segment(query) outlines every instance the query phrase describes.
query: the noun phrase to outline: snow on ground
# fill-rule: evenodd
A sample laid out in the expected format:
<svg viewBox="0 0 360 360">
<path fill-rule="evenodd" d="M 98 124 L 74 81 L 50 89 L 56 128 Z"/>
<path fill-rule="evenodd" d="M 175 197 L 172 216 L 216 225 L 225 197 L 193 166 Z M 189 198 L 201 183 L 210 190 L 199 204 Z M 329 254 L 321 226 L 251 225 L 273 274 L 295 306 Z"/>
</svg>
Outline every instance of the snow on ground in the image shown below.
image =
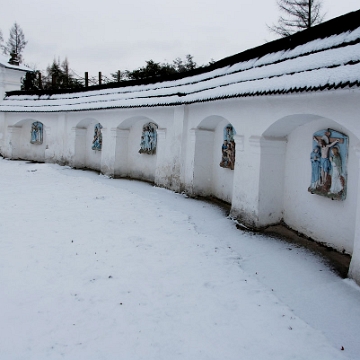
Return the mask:
<svg viewBox="0 0 360 360">
<path fill-rule="evenodd" d="M 74 170 L 56 165 L 9 161 L 0 158 L 0 324 L 0 356 L 1 360 L 95 359 L 168 360 L 287 359 L 360 359 L 360 289 L 350 281 L 341 279 L 328 268 L 324 261 L 308 251 L 269 237 L 242 232 L 214 205 L 191 199 L 145 183 L 127 180 L 113 180 L 89 171 Z"/>
</svg>

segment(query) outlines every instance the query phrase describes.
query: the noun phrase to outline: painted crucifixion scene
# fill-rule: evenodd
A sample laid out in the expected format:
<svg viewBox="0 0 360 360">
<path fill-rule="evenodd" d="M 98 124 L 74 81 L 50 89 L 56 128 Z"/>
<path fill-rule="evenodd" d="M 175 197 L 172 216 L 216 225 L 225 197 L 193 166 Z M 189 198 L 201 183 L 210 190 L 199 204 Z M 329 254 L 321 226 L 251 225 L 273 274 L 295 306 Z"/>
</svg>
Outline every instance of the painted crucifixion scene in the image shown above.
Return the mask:
<svg viewBox="0 0 360 360">
<path fill-rule="evenodd" d="M 30 142 L 33 144 L 42 144 L 43 142 L 43 125 L 41 122 L 35 121 L 37 122 L 33 122 L 31 128 L 31 138 Z"/>
<path fill-rule="evenodd" d="M 224 128 L 223 133 L 222 155 L 220 165 L 220 167 L 227 168 L 233 170 L 234 170 L 235 160 L 235 147 L 234 136 L 236 132 L 234 128 L 231 124 L 229 124 Z"/>
<path fill-rule="evenodd" d="M 348 145 L 348 138 L 346 135 L 331 129 L 323 129 L 313 134 L 313 144 L 312 151 L 310 155 L 311 167 L 311 183 L 308 189 L 311 193 L 330 198 L 333 200 L 345 200 L 346 196 L 347 180 L 347 167 Z"/>
<path fill-rule="evenodd" d="M 149 122 L 143 126 L 139 153 L 142 154 L 148 154 L 152 155 L 156 153 L 157 141 L 157 126 L 155 123 Z"/>
</svg>

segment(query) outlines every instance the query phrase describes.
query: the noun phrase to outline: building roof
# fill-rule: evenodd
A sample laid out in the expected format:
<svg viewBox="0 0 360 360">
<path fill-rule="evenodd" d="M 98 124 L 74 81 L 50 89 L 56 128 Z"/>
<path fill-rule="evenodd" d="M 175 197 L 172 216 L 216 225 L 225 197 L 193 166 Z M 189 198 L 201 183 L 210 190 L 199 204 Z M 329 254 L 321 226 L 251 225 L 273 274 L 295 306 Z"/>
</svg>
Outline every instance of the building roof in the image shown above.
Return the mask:
<svg viewBox="0 0 360 360">
<path fill-rule="evenodd" d="M 0 111 L 11 112 L 47 112 L 92 110 L 114 108 L 168 106 L 218 100 L 235 97 L 258 96 L 299 92 L 320 91 L 360 86 L 360 10 L 328 21 L 312 28 L 243 52 L 216 62 L 210 66 L 167 78 L 160 78 L 91 87 L 81 90 L 63 91 L 9 92 L 0 106 Z"/>
<path fill-rule="evenodd" d="M 22 71 L 32 71 L 31 69 L 23 65 L 15 65 L 9 64 L 9 56 L 0 54 L 0 67 L 4 67 L 10 69 Z"/>
</svg>

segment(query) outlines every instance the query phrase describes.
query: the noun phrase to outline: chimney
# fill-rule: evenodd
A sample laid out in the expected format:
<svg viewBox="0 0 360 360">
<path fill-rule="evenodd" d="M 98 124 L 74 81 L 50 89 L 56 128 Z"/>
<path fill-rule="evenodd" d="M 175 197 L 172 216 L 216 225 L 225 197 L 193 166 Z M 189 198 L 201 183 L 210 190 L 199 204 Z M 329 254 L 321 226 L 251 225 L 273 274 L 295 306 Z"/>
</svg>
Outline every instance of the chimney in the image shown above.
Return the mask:
<svg viewBox="0 0 360 360">
<path fill-rule="evenodd" d="M 9 62 L 8 62 L 9 64 L 19 66 L 20 62 L 18 56 L 19 55 L 13 52 L 9 55 L 11 56 Z"/>
</svg>

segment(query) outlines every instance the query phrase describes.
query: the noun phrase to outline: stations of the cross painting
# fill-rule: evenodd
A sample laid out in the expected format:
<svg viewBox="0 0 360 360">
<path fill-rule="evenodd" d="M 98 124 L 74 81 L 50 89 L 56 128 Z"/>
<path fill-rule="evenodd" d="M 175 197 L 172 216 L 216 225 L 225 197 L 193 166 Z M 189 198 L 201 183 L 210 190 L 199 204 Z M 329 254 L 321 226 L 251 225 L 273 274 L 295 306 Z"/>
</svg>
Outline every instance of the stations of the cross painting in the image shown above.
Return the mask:
<svg viewBox="0 0 360 360">
<path fill-rule="evenodd" d="M 309 192 L 328 197 L 339 200 L 344 200 L 346 196 L 346 180 L 347 176 L 346 171 L 346 165 L 348 141 L 348 137 L 334 130 L 328 129 L 317 131 L 313 136 L 314 144 L 310 158 L 312 167 L 311 184 L 309 188 Z"/>
<path fill-rule="evenodd" d="M 321 140 L 323 140 L 327 143 L 325 144 L 330 144 L 336 142 L 337 139 L 339 144 L 343 144 L 344 142 L 344 138 L 336 137 L 332 137 L 331 135 L 331 131 L 329 128 L 328 131 L 325 132 L 323 136 L 314 136 L 314 139 L 319 142 Z"/>
</svg>

